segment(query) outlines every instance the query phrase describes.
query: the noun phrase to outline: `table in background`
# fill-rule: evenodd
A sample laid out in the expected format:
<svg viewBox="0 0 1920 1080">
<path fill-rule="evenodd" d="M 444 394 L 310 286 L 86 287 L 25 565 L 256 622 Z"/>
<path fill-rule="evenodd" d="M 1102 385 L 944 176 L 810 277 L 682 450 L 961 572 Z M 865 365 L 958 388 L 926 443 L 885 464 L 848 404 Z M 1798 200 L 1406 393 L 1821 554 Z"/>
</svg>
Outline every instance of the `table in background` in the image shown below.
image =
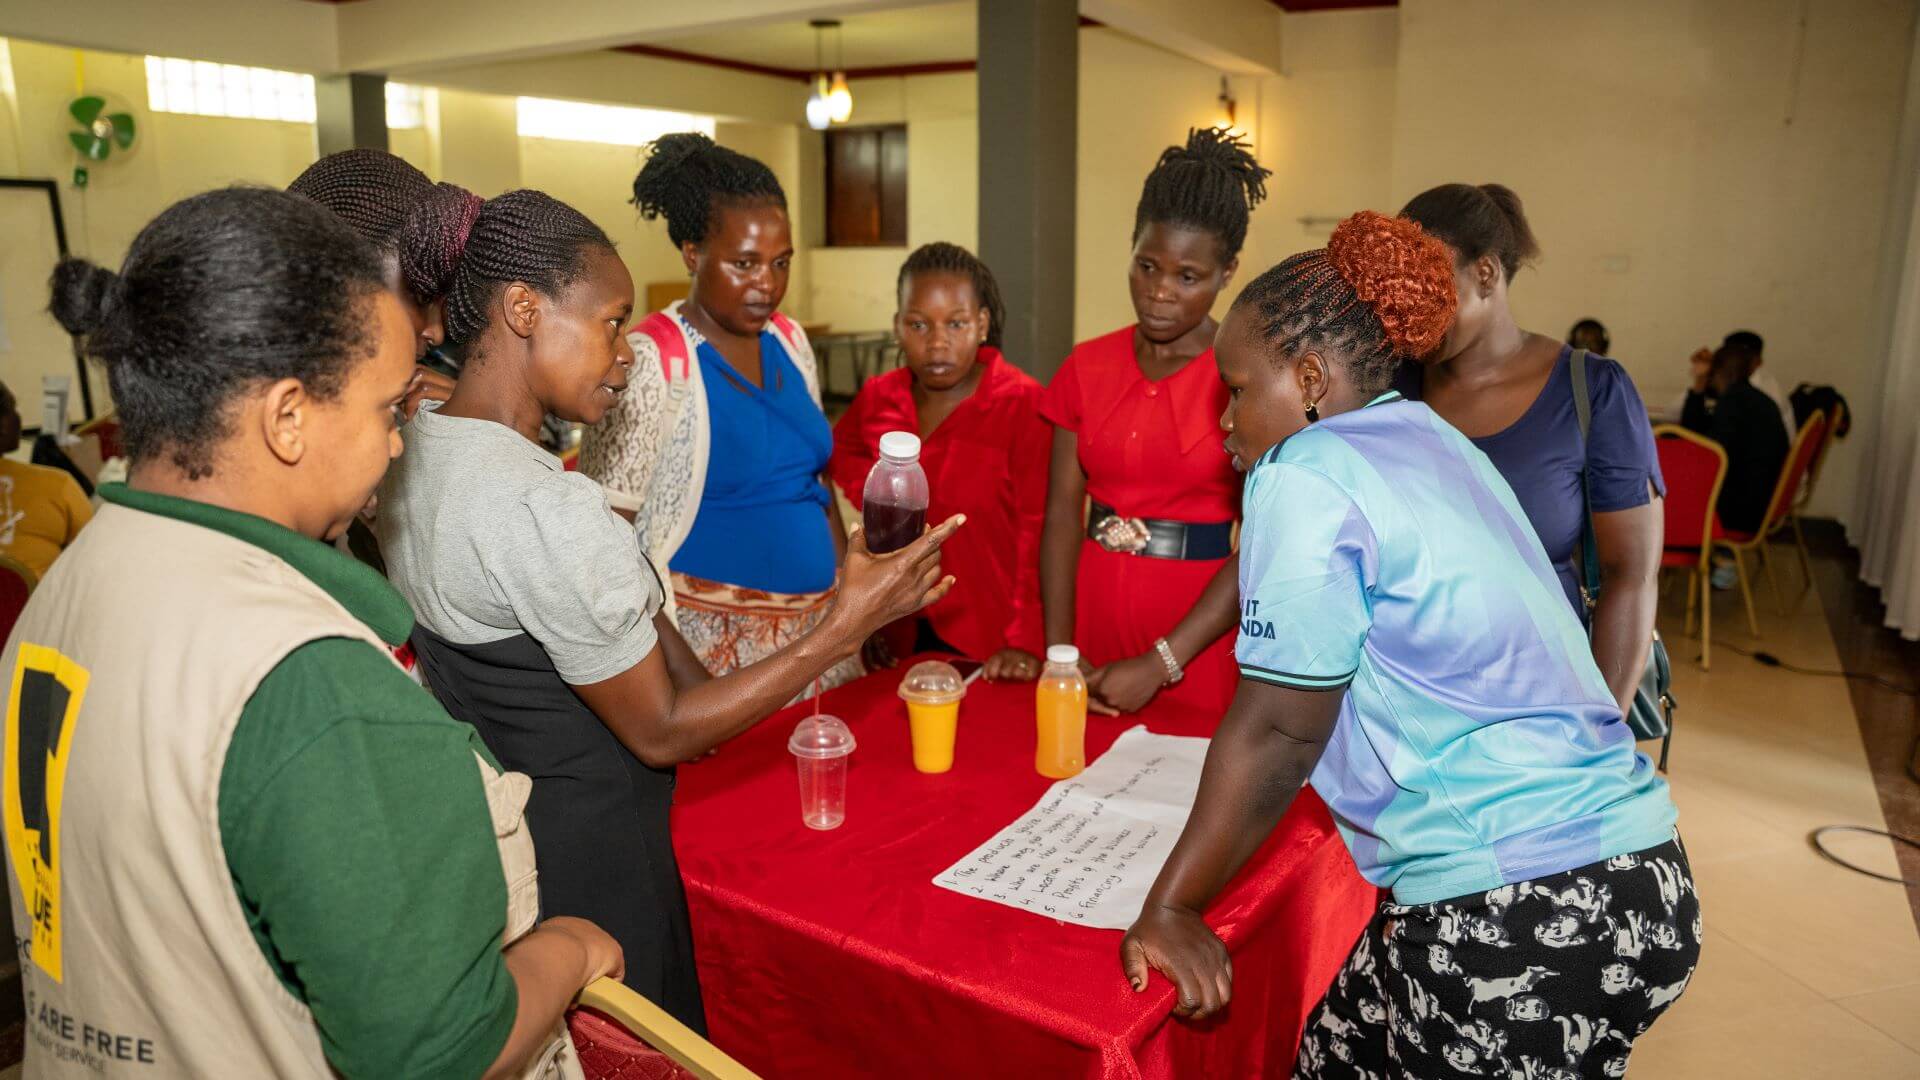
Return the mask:
<svg viewBox="0 0 1920 1080">
<path fill-rule="evenodd" d="M 1197 1026 L 1168 1017 L 1175 990 L 1157 975 L 1144 993 L 1132 993 L 1117 965 L 1121 932 L 1072 926 L 935 887 L 931 879 L 1033 806 L 1050 783 L 1033 771 L 1032 685 L 974 683 L 962 708 L 955 768 L 931 777 L 912 770 L 904 707 L 894 694 L 904 665 L 828 693 L 823 708 L 848 722 L 859 742 L 850 769 L 847 822 L 837 831 L 813 832 L 799 822 L 796 771 L 784 743 L 808 705 L 787 710 L 679 772 L 673 834 L 687 893 L 713 1042 L 766 1076 L 782 1078 L 863 1076 L 1202 1077 L 1285 1075 L 1304 1023 L 1377 904 L 1377 892 L 1359 876 L 1320 799 L 1306 788 L 1275 833 L 1207 914 L 1235 958 L 1235 997 L 1226 1015 Z M 1086 745 L 1091 759 L 1135 722 L 1165 734 L 1209 735 L 1215 719 L 1171 705 L 1154 705 L 1135 718 L 1090 718 Z"/>
</svg>

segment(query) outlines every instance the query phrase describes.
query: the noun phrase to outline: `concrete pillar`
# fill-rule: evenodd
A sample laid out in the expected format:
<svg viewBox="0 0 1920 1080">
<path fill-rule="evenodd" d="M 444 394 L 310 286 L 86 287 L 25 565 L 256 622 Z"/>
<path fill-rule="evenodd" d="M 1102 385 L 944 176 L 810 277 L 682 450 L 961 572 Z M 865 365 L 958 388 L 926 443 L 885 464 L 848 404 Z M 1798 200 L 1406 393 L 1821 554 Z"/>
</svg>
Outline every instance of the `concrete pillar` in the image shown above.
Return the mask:
<svg viewBox="0 0 1920 1080">
<path fill-rule="evenodd" d="M 352 73 L 343 75 L 316 76 L 318 154 L 322 156 L 353 148 L 389 149 L 385 96 L 386 77 L 381 74 Z"/>
<path fill-rule="evenodd" d="M 1045 381 L 1058 368 L 1073 344 L 1079 15 L 1074 0 L 978 0 L 979 252 L 996 274 L 1007 309 L 1006 352 L 1010 359 Z"/>
</svg>

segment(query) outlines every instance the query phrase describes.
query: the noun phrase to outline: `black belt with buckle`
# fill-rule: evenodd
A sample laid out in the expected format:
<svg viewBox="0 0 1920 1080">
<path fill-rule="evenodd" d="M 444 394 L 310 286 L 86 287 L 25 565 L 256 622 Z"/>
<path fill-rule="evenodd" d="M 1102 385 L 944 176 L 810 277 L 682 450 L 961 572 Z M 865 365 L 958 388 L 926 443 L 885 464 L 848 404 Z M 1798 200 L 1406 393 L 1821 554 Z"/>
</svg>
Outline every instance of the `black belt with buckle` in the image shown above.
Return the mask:
<svg viewBox="0 0 1920 1080">
<path fill-rule="evenodd" d="M 1223 559 L 1232 553 L 1233 521 L 1200 524 L 1166 520 L 1121 517 L 1110 507 L 1093 499 L 1088 518 L 1087 536 L 1108 551 L 1165 559 L 1193 561 Z"/>
</svg>

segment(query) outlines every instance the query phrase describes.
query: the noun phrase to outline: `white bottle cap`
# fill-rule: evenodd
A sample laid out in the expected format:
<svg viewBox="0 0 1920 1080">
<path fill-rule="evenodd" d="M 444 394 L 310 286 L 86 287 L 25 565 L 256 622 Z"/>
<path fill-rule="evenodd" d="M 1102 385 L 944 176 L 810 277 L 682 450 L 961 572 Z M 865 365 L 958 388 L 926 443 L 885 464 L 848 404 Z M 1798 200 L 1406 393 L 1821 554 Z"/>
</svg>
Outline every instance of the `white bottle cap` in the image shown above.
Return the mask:
<svg viewBox="0 0 1920 1080">
<path fill-rule="evenodd" d="M 921 451 L 921 440 L 914 433 L 902 431 L 892 431 L 882 435 L 879 441 L 879 449 L 882 456 L 890 461 L 904 463 L 917 461 Z"/>
<path fill-rule="evenodd" d="M 1047 647 L 1046 657 L 1047 663 L 1058 664 L 1077 664 L 1080 659 L 1080 653 L 1076 645 L 1066 644 L 1058 644 Z"/>
</svg>

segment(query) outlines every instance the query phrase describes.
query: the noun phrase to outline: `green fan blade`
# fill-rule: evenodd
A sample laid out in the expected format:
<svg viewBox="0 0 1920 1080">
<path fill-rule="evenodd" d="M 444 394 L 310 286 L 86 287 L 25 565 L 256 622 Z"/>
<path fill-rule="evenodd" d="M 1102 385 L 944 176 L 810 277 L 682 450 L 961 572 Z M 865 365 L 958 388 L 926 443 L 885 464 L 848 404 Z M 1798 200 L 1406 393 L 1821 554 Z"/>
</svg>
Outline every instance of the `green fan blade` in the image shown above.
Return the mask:
<svg viewBox="0 0 1920 1080">
<path fill-rule="evenodd" d="M 69 132 L 68 139 L 82 156 L 92 161 L 104 161 L 108 155 L 111 144 L 108 140 L 84 131 Z"/>
<path fill-rule="evenodd" d="M 103 97 L 89 95 L 74 99 L 69 106 L 70 115 L 83 127 L 90 127 L 104 109 L 106 104 Z"/>
<path fill-rule="evenodd" d="M 128 113 L 115 113 L 108 116 L 108 120 L 113 130 L 113 141 L 123 150 L 128 149 L 134 141 L 136 132 L 134 116 Z"/>
</svg>

